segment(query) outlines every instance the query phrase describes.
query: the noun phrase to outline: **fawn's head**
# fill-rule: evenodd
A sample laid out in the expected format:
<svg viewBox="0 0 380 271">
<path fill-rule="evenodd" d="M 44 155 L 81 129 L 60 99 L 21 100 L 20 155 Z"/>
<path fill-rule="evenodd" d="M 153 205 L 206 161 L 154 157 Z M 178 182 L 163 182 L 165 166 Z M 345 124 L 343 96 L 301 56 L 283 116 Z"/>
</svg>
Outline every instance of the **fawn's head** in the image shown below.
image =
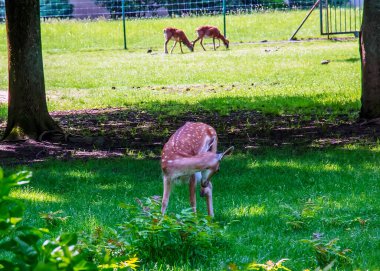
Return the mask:
<svg viewBox="0 0 380 271">
<path fill-rule="evenodd" d="M 227 39 L 225 39 L 224 43 L 226 48 L 228 49 L 229 47 L 229 40 Z"/>
<path fill-rule="evenodd" d="M 213 156 L 213 161 L 210 163 L 208 167 L 201 171 L 202 178 L 201 181 L 201 187 L 200 194 L 202 197 L 206 195 L 209 195 L 212 191 L 212 185 L 210 181 L 211 177 L 219 171 L 220 166 L 220 162 L 223 158 L 224 156 L 229 155 L 231 154 L 234 149 L 234 147 L 229 147 L 227 150 L 222 153 L 212 153 L 214 157 Z"/>
</svg>

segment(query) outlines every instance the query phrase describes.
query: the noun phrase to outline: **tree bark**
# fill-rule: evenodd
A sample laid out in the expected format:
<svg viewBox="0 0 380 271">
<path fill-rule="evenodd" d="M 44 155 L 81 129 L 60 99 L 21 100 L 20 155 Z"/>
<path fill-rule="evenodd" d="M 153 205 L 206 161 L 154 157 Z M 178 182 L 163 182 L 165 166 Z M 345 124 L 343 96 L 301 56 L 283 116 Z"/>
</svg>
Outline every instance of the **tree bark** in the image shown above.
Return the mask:
<svg viewBox="0 0 380 271">
<path fill-rule="evenodd" d="M 40 135 L 55 131 L 54 132 L 63 135 L 63 131 L 51 117 L 48 112 L 46 100 L 41 43 L 40 18 L 40 9 L 39 0 L 6 0 L 6 23 L 8 47 L 8 72 L 9 76 L 8 105 L 8 116 L 7 127 L 3 139 L 10 140 L 39 139 Z"/>
<path fill-rule="evenodd" d="M 360 36 L 360 48 L 362 75 L 362 94 L 361 99 L 362 105 L 360 115 L 361 118 L 369 119 L 380 118 L 380 4 L 379 0 L 364 0 L 363 21 Z"/>
</svg>

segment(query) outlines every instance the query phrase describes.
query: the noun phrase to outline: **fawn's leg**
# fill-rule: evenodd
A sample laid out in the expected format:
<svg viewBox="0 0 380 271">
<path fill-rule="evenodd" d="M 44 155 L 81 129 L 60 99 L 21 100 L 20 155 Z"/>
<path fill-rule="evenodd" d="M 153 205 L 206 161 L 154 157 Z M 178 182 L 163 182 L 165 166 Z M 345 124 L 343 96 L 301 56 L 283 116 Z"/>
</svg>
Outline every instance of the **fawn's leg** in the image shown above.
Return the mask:
<svg viewBox="0 0 380 271">
<path fill-rule="evenodd" d="M 181 53 L 183 53 L 182 46 L 182 42 L 179 42 L 181 51 Z"/>
<path fill-rule="evenodd" d="M 210 217 L 214 217 L 213 205 L 212 194 L 212 185 L 210 181 L 209 183 L 209 188 L 206 194 L 206 198 L 207 204 L 208 214 Z"/>
<path fill-rule="evenodd" d="M 193 43 L 193 47 L 195 47 L 195 43 L 201 38 L 199 37 L 192 42 Z"/>
<path fill-rule="evenodd" d="M 167 45 L 169 41 L 170 40 L 166 40 L 165 44 L 164 45 L 164 50 L 165 54 L 168 54 Z"/>
<path fill-rule="evenodd" d="M 177 43 L 177 42 L 176 40 L 171 50 L 170 54 L 172 54 L 173 51 Z"/>
<path fill-rule="evenodd" d="M 171 189 L 171 183 L 170 179 L 166 176 L 164 176 L 163 179 L 163 190 L 162 205 L 161 210 L 162 214 L 164 214 L 168 205 L 169 198 Z"/>
<path fill-rule="evenodd" d="M 213 44 L 214 52 L 216 50 L 215 43 L 215 37 L 213 37 Z"/>
<path fill-rule="evenodd" d="M 200 43 L 204 51 L 206 51 L 206 50 L 203 45 L 203 38 L 202 40 L 201 38 Z"/>
<path fill-rule="evenodd" d="M 196 192 L 197 180 L 194 173 L 190 178 L 189 186 L 190 198 L 190 203 L 192 208 L 195 213 L 196 211 Z"/>
</svg>

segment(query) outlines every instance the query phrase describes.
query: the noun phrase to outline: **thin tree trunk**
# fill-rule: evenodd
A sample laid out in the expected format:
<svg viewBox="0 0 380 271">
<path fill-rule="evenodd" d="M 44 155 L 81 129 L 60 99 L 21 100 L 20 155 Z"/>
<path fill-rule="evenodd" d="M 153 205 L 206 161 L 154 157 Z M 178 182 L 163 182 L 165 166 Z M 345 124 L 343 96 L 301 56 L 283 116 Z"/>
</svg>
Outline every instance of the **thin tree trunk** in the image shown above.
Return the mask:
<svg viewBox="0 0 380 271">
<path fill-rule="evenodd" d="M 362 95 L 361 99 L 362 105 L 360 115 L 360 117 L 367 119 L 380 118 L 380 0 L 364 0 L 363 18 L 363 22 L 360 37 L 360 51 L 362 67 Z"/>
<path fill-rule="evenodd" d="M 8 106 L 8 118 L 7 127 L 4 136 L 5 141 L 6 140 L 39 139 L 40 135 L 53 130 L 63 135 L 63 132 L 51 117 L 48 112 L 46 100 L 44 78 L 42 55 L 40 24 L 40 14 L 39 0 L 6 0 L 6 22 L 8 46 L 9 97 Z"/>
</svg>

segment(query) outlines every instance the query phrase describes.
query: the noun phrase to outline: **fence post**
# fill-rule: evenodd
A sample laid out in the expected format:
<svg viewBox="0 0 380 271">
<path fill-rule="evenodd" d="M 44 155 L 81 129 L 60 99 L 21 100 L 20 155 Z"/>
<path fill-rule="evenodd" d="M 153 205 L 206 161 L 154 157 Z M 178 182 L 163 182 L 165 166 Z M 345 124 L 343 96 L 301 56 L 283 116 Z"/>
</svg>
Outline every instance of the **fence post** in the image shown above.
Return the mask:
<svg viewBox="0 0 380 271">
<path fill-rule="evenodd" d="M 309 17 L 313 11 L 317 6 L 320 2 L 322 0 L 316 0 L 316 1 L 310 10 L 297 29 L 293 34 L 289 40 L 293 40 L 296 35 L 306 21 Z"/>
<path fill-rule="evenodd" d="M 125 17 L 125 0 L 122 0 L 122 14 L 123 28 L 123 32 L 124 46 L 125 51 L 127 48 L 126 33 Z"/>
<path fill-rule="evenodd" d="M 222 0 L 223 4 L 223 19 L 224 33 L 224 37 L 226 37 L 226 0 Z"/>
</svg>

